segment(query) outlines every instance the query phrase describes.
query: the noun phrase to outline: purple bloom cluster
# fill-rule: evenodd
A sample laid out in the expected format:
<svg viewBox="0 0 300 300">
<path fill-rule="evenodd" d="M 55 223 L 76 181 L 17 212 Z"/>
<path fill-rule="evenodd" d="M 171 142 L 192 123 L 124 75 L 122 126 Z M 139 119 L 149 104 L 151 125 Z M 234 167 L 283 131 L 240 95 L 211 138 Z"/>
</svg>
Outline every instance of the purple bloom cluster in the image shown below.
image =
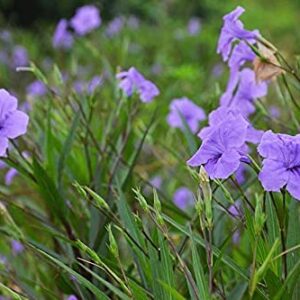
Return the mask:
<svg viewBox="0 0 300 300">
<path fill-rule="evenodd" d="M 224 17 L 224 24 L 222 28 L 218 45 L 218 53 L 222 54 L 224 61 L 228 61 L 228 65 L 230 69 L 230 76 L 226 90 L 220 99 L 220 107 L 210 113 L 208 126 L 202 129 L 198 135 L 202 140 L 202 144 L 199 150 L 188 161 L 189 166 L 195 166 L 204 165 L 210 177 L 213 178 L 225 179 L 236 172 L 242 182 L 243 180 L 243 167 L 242 162 L 249 162 L 247 157 L 249 150 L 247 142 L 258 144 L 264 132 L 254 129 L 249 120 L 250 115 L 254 113 L 255 109 L 254 101 L 258 98 L 263 97 L 267 94 L 267 82 L 256 83 L 255 72 L 248 68 L 242 68 L 247 61 L 252 61 L 256 58 L 254 53 L 247 43 L 254 43 L 256 38 L 259 37 L 258 31 L 246 31 L 239 17 L 245 11 L 240 6 Z"/>
<path fill-rule="evenodd" d="M 199 126 L 199 122 L 205 120 L 206 116 L 202 108 L 193 103 L 190 99 L 184 97 L 179 99 L 174 99 L 171 103 L 170 108 L 170 112 L 167 118 L 167 122 L 171 127 L 180 128 L 184 131 L 185 127 L 184 121 L 186 124 L 194 134 L 198 131 Z"/>
<path fill-rule="evenodd" d="M 154 97 L 158 96 L 159 94 L 159 90 L 154 83 L 144 78 L 144 76 L 140 73 L 133 67 L 132 67 L 127 71 L 125 71 L 118 73 L 116 77 L 120 80 L 119 84 L 119 88 L 129 97 L 130 96 L 135 92 L 137 92 L 141 101 L 147 103 L 152 101 Z"/>
<path fill-rule="evenodd" d="M 68 49 L 72 47 L 74 40 L 73 36 L 70 30 L 71 27 L 75 32 L 78 36 L 83 36 L 98 28 L 101 24 L 100 10 L 96 6 L 92 5 L 86 5 L 77 9 L 76 13 L 69 22 L 65 19 L 61 19 L 58 23 L 55 30 L 52 40 L 52 44 L 54 48 Z"/>
<path fill-rule="evenodd" d="M 17 137 L 26 133 L 29 119 L 27 115 L 19 110 L 17 110 L 17 99 L 11 95 L 4 89 L 0 89 L 0 156 L 6 156 L 6 151 L 8 147 L 8 140 L 17 138 Z"/>
</svg>

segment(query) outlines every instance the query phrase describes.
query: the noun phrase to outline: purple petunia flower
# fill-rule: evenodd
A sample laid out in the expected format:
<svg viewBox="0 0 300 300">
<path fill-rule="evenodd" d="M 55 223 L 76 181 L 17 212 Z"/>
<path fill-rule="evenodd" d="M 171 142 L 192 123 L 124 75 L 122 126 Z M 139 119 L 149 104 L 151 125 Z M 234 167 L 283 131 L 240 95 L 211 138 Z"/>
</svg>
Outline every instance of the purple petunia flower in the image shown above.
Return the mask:
<svg viewBox="0 0 300 300">
<path fill-rule="evenodd" d="M 68 24 L 67 20 L 63 19 L 61 19 L 57 25 L 57 26 L 54 33 L 52 41 L 52 44 L 54 48 L 59 48 L 68 49 L 72 47 L 73 43 L 74 40 L 72 35 L 68 30 Z"/>
<path fill-rule="evenodd" d="M 78 300 L 78 298 L 74 295 L 69 295 L 67 299 L 68 300 Z"/>
<path fill-rule="evenodd" d="M 26 48 L 25 48 L 21 46 L 15 46 L 13 50 L 12 56 L 13 62 L 14 67 L 22 67 L 28 65 L 28 54 Z"/>
<path fill-rule="evenodd" d="M 239 116 L 244 119 L 247 124 L 248 124 L 247 129 L 246 141 L 249 142 L 256 144 L 259 143 L 264 132 L 260 130 L 255 129 L 242 115 L 240 111 L 236 108 L 227 107 L 223 107 L 221 106 L 209 114 L 209 126 L 202 128 L 198 135 L 202 140 L 204 140 L 208 137 L 209 137 L 212 132 L 214 132 L 215 128 L 219 126 L 229 118 L 233 118 Z"/>
<path fill-rule="evenodd" d="M 184 210 L 190 206 L 193 206 L 195 202 L 193 193 L 186 187 L 179 187 L 175 192 L 173 197 L 173 201 L 177 207 L 183 210 Z"/>
<path fill-rule="evenodd" d="M 11 95 L 4 89 L 0 89 L 0 156 L 6 156 L 6 151 L 8 147 L 8 140 L 17 138 L 17 137 L 26 133 L 29 119 L 27 115 L 23 112 L 17 110 L 17 99 Z"/>
<path fill-rule="evenodd" d="M 141 101 L 146 103 L 152 101 L 154 97 L 158 96 L 159 95 L 159 91 L 155 84 L 150 81 L 145 79 L 142 74 L 141 74 L 133 67 L 132 67 L 127 71 L 125 71 L 118 73 L 116 77 L 120 80 L 119 87 L 127 96 L 131 96 L 134 92 L 135 91 L 138 93 Z"/>
<path fill-rule="evenodd" d="M 267 93 L 267 83 L 265 82 L 257 83 L 255 79 L 255 73 L 250 69 L 246 68 L 239 72 L 232 72 L 227 86 L 226 92 L 222 96 L 220 100 L 221 106 L 232 107 L 237 108 L 242 114 L 246 118 L 250 115 L 255 111 L 255 107 L 253 103 L 256 98 L 264 97 Z"/>
<path fill-rule="evenodd" d="M 184 121 L 187 125 L 193 133 L 196 133 L 199 127 L 199 122 L 204 120 L 206 117 L 205 113 L 202 108 L 193 103 L 189 98 L 183 97 L 184 98 L 175 99 L 171 102 L 170 107 L 170 112 L 167 118 L 167 122 L 171 127 L 180 128 L 184 131 L 185 127 Z"/>
<path fill-rule="evenodd" d="M 259 178 L 265 190 L 268 191 L 279 192 L 281 188 L 286 187 L 287 191 L 296 199 L 300 201 L 300 135 L 292 136 L 284 134 L 275 134 L 271 131 L 267 131 L 263 136 L 260 144 L 258 147 L 259 154 L 264 158 L 263 163 L 263 168 L 259 174 Z"/>
<path fill-rule="evenodd" d="M 205 168 L 209 176 L 213 179 L 217 178 L 222 179 L 226 179 L 238 169 L 242 160 L 245 160 L 246 151 L 245 146 L 247 134 L 248 122 L 240 115 L 235 116 L 229 116 L 225 121 L 220 123 L 204 140 L 199 150 L 186 162 L 191 166 L 197 166 L 204 165 Z"/>
<path fill-rule="evenodd" d="M 18 255 L 22 253 L 24 251 L 24 247 L 22 243 L 17 240 L 13 240 L 12 239 L 11 244 L 12 251 L 14 255 Z"/>
<path fill-rule="evenodd" d="M 70 24 L 77 34 L 81 36 L 85 35 L 97 28 L 101 25 L 101 21 L 99 9 L 96 6 L 92 5 L 86 5 L 77 9 L 75 16 L 70 20 Z"/>
<path fill-rule="evenodd" d="M 46 94 L 47 93 L 47 89 L 45 85 L 42 81 L 38 80 L 35 81 L 31 83 L 31 84 L 27 86 L 26 91 L 28 95 L 33 97 L 36 96 L 42 96 Z"/>
<path fill-rule="evenodd" d="M 117 17 L 108 23 L 105 33 L 106 31 L 107 36 L 112 37 L 116 35 L 123 29 L 125 22 L 123 17 Z"/>
<path fill-rule="evenodd" d="M 193 36 L 198 35 L 201 29 L 201 21 L 200 19 L 196 17 L 193 17 L 189 20 L 188 25 L 188 32 L 190 36 Z"/>
<path fill-rule="evenodd" d="M 245 30 L 243 23 L 238 18 L 244 13 L 245 9 L 239 6 L 235 10 L 228 14 L 223 17 L 223 21 L 224 21 L 218 43 L 217 52 L 222 55 L 224 61 L 228 60 L 231 50 L 233 42 L 238 39 L 247 40 L 248 42 L 252 42 L 259 37 L 259 33 L 257 30 L 251 31 Z"/>
</svg>

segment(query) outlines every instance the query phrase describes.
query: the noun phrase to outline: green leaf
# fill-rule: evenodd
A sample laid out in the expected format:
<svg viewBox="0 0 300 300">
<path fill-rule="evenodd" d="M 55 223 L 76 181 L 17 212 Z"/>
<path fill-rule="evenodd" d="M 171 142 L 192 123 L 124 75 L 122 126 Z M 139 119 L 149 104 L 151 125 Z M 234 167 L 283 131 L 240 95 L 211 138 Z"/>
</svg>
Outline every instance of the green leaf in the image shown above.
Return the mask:
<svg viewBox="0 0 300 300">
<path fill-rule="evenodd" d="M 78 273 L 59 260 L 53 257 L 42 250 L 39 249 L 31 245 L 35 250 L 47 258 L 53 263 L 57 266 L 69 273 L 71 275 L 75 277 L 77 281 L 93 293 L 96 297 L 96 299 L 98 299 L 103 300 L 101 299 L 109 300 L 109 298 L 100 290 L 93 284 Z"/>
<path fill-rule="evenodd" d="M 64 144 L 63 147 L 58 163 L 58 179 L 57 177 L 58 185 L 59 189 L 61 189 L 62 179 L 63 174 L 65 165 L 65 161 L 68 156 L 69 155 L 74 141 L 76 136 L 76 130 L 79 124 L 80 118 L 80 109 L 76 114 L 73 119 L 72 125 L 69 132 Z"/>
<path fill-rule="evenodd" d="M 190 228 L 190 233 L 192 245 L 192 256 L 193 268 L 199 292 L 200 298 L 201 299 L 210 299 L 210 297 L 208 287 L 208 281 L 204 274 L 204 272 L 197 249 L 195 242 L 193 233 L 192 232 Z"/>
<path fill-rule="evenodd" d="M 36 159 L 33 159 L 33 169 L 36 180 L 40 191 L 43 196 L 48 207 L 54 216 L 58 216 L 61 220 L 65 218 L 66 205 L 64 200 L 57 189 L 54 183 L 50 177 L 41 165 Z"/>
</svg>

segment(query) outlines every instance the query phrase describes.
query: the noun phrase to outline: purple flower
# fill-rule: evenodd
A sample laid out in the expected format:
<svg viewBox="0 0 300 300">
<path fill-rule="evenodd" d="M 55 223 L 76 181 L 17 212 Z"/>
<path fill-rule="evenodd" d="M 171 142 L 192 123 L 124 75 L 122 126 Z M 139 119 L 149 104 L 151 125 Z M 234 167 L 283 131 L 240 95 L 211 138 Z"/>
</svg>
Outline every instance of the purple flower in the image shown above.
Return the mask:
<svg viewBox="0 0 300 300">
<path fill-rule="evenodd" d="M 31 83 L 31 84 L 27 86 L 26 90 L 28 95 L 31 96 L 42 96 L 46 94 L 47 93 L 47 89 L 45 85 L 42 81 L 38 80 L 35 81 Z"/>
<path fill-rule="evenodd" d="M 0 254 L 0 265 L 6 265 L 7 263 L 7 258 L 4 256 Z"/>
<path fill-rule="evenodd" d="M 235 202 L 235 203 L 231 205 L 228 209 L 229 213 L 234 217 L 240 217 L 242 215 L 241 208 L 241 203 L 238 201 Z"/>
<path fill-rule="evenodd" d="M 20 254 L 24 251 L 24 247 L 22 243 L 16 240 L 12 240 L 11 245 L 12 251 L 14 255 L 16 255 Z"/>
<path fill-rule="evenodd" d="M 224 68 L 223 64 L 219 63 L 215 65 L 214 66 L 212 70 L 212 75 L 216 78 L 220 77 L 223 73 L 224 72 Z"/>
<path fill-rule="evenodd" d="M 240 43 L 235 46 L 233 50 L 228 64 L 231 69 L 235 70 L 239 70 L 245 63 L 249 61 L 251 62 L 255 59 L 256 55 L 255 54 L 252 50 L 245 42 L 241 41 Z"/>
<path fill-rule="evenodd" d="M 149 180 L 151 181 L 149 181 L 153 188 L 157 189 L 161 189 L 160 188 L 162 184 L 162 180 L 161 176 L 158 175 L 153 177 Z"/>
<path fill-rule="evenodd" d="M 179 187 L 175 192 L 173 198 L 173 200 L 176 206 L 181 209 L 184 210 L 190 206 L 193 206 L 194 204 L 194 196 L 192 192 L 186 187 Z"/>
<path fill-rule="evenodd" d="M 232 72 L 228 83 L 226 92 L 222 96 L 220 100 L 221 106 L 232 107 L 237 108 L 241 112 L 244 117 L 248 117 L 250 115 L 255 111 L 255 107 L 253 103 L 256 98 L 264 97 L 267 93 L 267 83 L 265 82 L 257 83 L 255 79 L 255 73 L 250 69 L 246 68 L 239 72 Z"/>
<path fill-rule="evenodd" d="M 127 71 L 125 71 L 118 73 L 116 77 L 120 80 L 119 87 L 128 96 L 130 96 L 136 91 L 139 95 L 141 101 L 146 103 L 152 101 L 154 97 L 159 95 L 159 91 L 155 84 L 150 81 L 145 79 L 134 67 L 132 67 Z"/>
<path fill-rule="evenodd" d="M 88 94 L 93 94 L 98 87 L 102 85 L 103 81 L 103 77 L 97 75 L 93 77 L 88 83 L 87 90 Z"/>
<path fill-rule="evenodd" d="M 69 295 L 67 299 L 68 300 L 78 300 L 78 298 L 74 295 Z"/>
<path fill-rule="evenodd" d="M 235 172 L 239 168 L 241 161 L 245 159 L 245 145 L 247 134 L 248 122 L 240 115 L 235 116 L 230 116 L 223 122 L 216 126 L 212 132 L 204 139 L 202 144 L 198 151 L 187 162 L 191 167 L 203 165 L 205 168 L 209 176 L 213 179 L 217 178 L 222 179 L 226 179 Z"/>
<path fill-rule="evenodd" d="M 245 181 L 245 175 L 246 169 L 244 164 L 241 164 L 237 170 L 235 174 L 236 180 L 240 185 L 244 183 Z"/>
<path fill-rule="evenodd" d="M 97 28 L 101 25 L 101 21 L 99 9 L 95 6 L 91 5 L 86 5 L 77 9 L 75 16 L 70 20 L 70 23 L 73 28 L 78 35 L 83 36 Z"/>
<path fill-rule="evenodd" d="M 281 113 L 280 112 L 279 108 L 273 105 L 269 107 L 269 112 L 271 117 L 276 119 L 279 118 Z"/>
<path fill-rule="evenodd" d="M 241 233 L 239 229 L 235 230 L 235 231 L 232 236 L 232 242 L 235 244 L 239 244 L 241 237 Z"/>
<path fill-rule="evenodd" d="M 5 183 L 7 186 L 11 185 L 12 182 L 15 176 L 18 175 L 18 171 L 14 168 L 10 168 L 6 174 L 5 177 Z"/>
<path fill-rule="evenodd" d="M 171 102 L 170 107 L 170 112 L 167 118 L 167 122 L 171 127 L 180 128 L 183 130 L 185 129 L 185 122 L 192 132 L 196 133 L 199 127 L 199 122 L 204 120 L 206 117 L 205 113 L 202 108 L 193 103 L 189 98 L 183 97 L 184 98 L 175 99 Z"/>
<path fill-rule="evenodd" d="M 17 110 L 17 99 L 11 95 L 4 89 L 0 89 L 0 156 L 6 156 L 6 151 L 8 147 L 8 140 L 17 138 L 17 137 L 26 133 L 29 119 L 27 115 L 23 112 Z"/>
<path fill-rule="evenodd" d="M 260 144 L 258 147 L 259 154 L 264 158 L 263 163 L 263 167 L 259 175 L 259 179 L 262 184 L 264 189 L 267 191 L 279 192 L 281 188 L 286 187 L 287 191 L 296 199 L 300 201 L 300 135 L 292 136 L 284 134 L 275 134 L 271 131 L 267 131 L 263 136 Z"/>
<path fill-rule="evenodd" d="M 13 50 L 12 59 L 13 59 L 13 63 L 14 67 L 19 67 L 26 66 L 28 63 L 28 55 L 27 51 L 24 47 L 20 46 L 15 46 Z"/>
<path fill-rule="evenodd" d="M 54 48 L 59 48 L 68 49 L 72 47 L 73 43 L 74 40 L 72 35 L 68 30 L 68 24 L 67 20 L 63 19 L 61 19 L 57 25 L 57 26 L 54 33 L 52 41 L 52 44 Z"/>
<path fill-rule="evenodd" d="M 122 17 L 117 17 L 110 21 L 106 29 L 106 34 L 110 37 L 112 37 L 116 35 L 121 31 L 124 26 L 124 18 Z"/>
<path fill-rule="evenodd" d="M 129 28 L 133 29 L 137 29 L 139 26 L 139 19 L 135 16 L 129 16 L 129 18 L 127 20 L 127 24 Z"/>
<path fill-rule="evenodd" d="M 196 17 L 193 17 L 189 20 L 188 25 L 188 31 L 189 35 L 194 36 L 198 34 L 199 34 L 199 33 L 201 29 L 201 23 L 200 19 Z"/>
<path fill-rule="evenodd" d="M 241 113 L 237 108 L 233 107 L 234 108 L 228 107 L 222 107 L 222 106 L 217 109 L 213 111 L 209 114 L 209 126 L 205 127 L 199 132 L 198 136 L 203 140 L 210 136 L 211 133 L 219 126 L 229 118 L 233 118 L 239 116 L 244 119 L 244 121 L 248 123 L 247 130 L 246 141 L 249 142 L 256 144 L 259 143 L 263 134 L 263 131 L 257 130 L 243 117 Z"/>
<path fill-rule="evenodd" d="M 224 61 L 227 61 L 231 52 L 232 44 L 236 39 L 246 40 L 249 42 L 254 42 L 252 41 L 259 37 L 259 33 L 257 30 L 251 31 L 245 30 L 243 23 L 238 19 L 243 13 L 245 11 L 243 7 L 238 6 L 235 10 L 228 14 L 223 17 L 223 21 L 224 21 L 218 43 L 217 52 L 222 55 Z"/>
</svg>

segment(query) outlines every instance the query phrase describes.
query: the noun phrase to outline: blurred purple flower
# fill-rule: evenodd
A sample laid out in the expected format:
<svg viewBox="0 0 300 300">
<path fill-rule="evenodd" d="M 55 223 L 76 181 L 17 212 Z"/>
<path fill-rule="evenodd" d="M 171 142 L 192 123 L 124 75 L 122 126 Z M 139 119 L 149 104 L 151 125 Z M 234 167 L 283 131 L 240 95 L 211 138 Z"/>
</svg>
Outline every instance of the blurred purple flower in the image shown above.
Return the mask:
<svg viewBox="0 0 300 300">
<path fill-rule="evenodd" d="M 86 5 L 81 7 L 76 10 L 76 13 L 70 21 L 70 23 L 73 28 L 78 35 L 83 36 L 97 28 L 101 25 L 101 21 L 99 9 L 96 6 L 92 5 Z"/>
<path fill-rule="evenodd" d="M 234 204 L 230 205 L 230 207 L 228 209 L 229 213 L 234 217 L 238 217 L 242 216 L 241 205 L 242 204 L 238 201 L 237 200 Z"/>
<path fill-rule="evenodd" d="M 273 105 L 269 107 L 269 112 L 271 117 L 275 119 L 279 118 L 281 113 L 280 112 L 279 108 Z"/>
<path fill-rule="evenodd" d="M 0 50 L 0 62 L 5 65 L 7 65 L 9 61 L 8 54 L 4 51 L 6 50 L 2 50 L 1 52 Z"/>
<path fill-rule="evenodd" d="M 259 178 L 265 190 L 268 191 L 279 192 L 281 188 L 286 187 L 287 191 L 296 199 L 300 201 L 300 135 L 292 136 L 284 134 L 275 134 L 269 130 L 263 136 L 260 144 L 258 147 L 259 154 L 264 158 L 263 163 L 263 168 L 259 174 Z"/>
<path fill-rule="evenodd" d="M 0 256 L 0 265 L 6 265 L 7 263 L 7 258 L 5 256 L 1 255 Z"/>
<path fill-rule="evenodd" d="M 63 19 L 61 19 L 57 25 L 57 26 L 54 33 L 52 41 L 52 44 L 54 48 L 59 48 L 68 49 L 72 47 L 73 43 L 74 40 L 72 35 L 68 30 L 68 24 L 67 20 Z"/>
<path fill-rule="evenodd" d="M 93 94 L 97 88 L 103 84 L 103 77 L 98 75 L 97 75 L 93 77 L 88 84 L 87 90 L 88 94 Z"/>
<path fill-rule="evenodd" d="M 7 186 L 11 185 L 12 182 L 15 176 L 18 175 L 18 171 L 14 168 L 10 168 L 6 174 L 5 177 L 5 183 Z"/>
<path fill-rule="evenodd" d="M 241 234 L 239 229 L 236 229 L 232 236 L 232 241 L 234 245 L 239 244 L 241 238 Z"/>
<path fill-rule="evenodd" d="M 155 75 L 159 75 L 162 71 L 162 65 L 159 63 L 154 63 L 151 67 L 151 73 Z"/>
<path fill-rule="evenodd" d="M 157 176 L 152 177 L 149 181 L 153 188 L 157 189 L 161 189 L 160 188 L 162 184 L 162 180 L 161 176 L 157 175 Z"/>
<path fill-rule="evenodd" d="M 199 34 L 201 29 L 201 21 L 200 19 L 196 17 L 193 17 L 189 20 L 188 25 L 188 32 L 190 36 L 194 36 Z"/>
<path fill-rule="evenodd" d="M 8 140 L 17 138 L 17 137 L 26 133 L 29 120 L 28 116 L 23 112 L 17 110 L 17 99 L 11 95 L 4 89 L 0 89 L 0 156 L 6 156 L 6 151 L 8 147 Z"/>
<path fill-rule="evenodd" d="M 216 127 L 204 140 L 199 150 L 187 162 L 191 167 L 204 165 L 209 176 L 213 179 L 217 178 L 222 179 L 226 179 L 235 172 L 236 172 L 245 156 L 245 146 L 247 134 L 248 122 L 240 115 L 236 116 L 230 116 Z"/>
<path fill-rule="evenodd" d="M 24 251 L 24 247 L 22 243 L 17 240 L 13 240 L 12 239 L 11 244 L 12 251 L 14 255 L 18 255 L 22 253 Z"/>
<path fill-rule="evenodd" d="M 67 299 L 68 300 L 78 300 L 78 298 L 74 295 L 69 295 Z"/>
<path fill-rule="evenodd" d="M 133 29 L 137 29 L 138 28 L 140 24 L 138 23 L 140 23 L 138 18 L 137 17 L 132 15 L 133 16 L 129 16 L 126 22 L 129 28 Z"/>
<path fill-rule="evenodd" d="M 173 201 L 177 207 L 183 210 L 187 209 L 189 206 L 193 206 L 195 201 L 193 193 L 186 187 L 179 187 L 175 192 L 173 197 Z"/>
<path fill-rule="evenodd" d="M 13 50 L 12 59 L 13 59 L 13 63 L 14 67 L 22 67 L 28 65 L 28 54 L 26 48 L 25 48 L 21 46 L 15 46 Z"/>
<path fill-rule="evenodd" d="M 45 85 L 42 81 L 38 80 L 37 80 L 28 85 L 26 89 L 27 95 L 32 96 L 42 96 L 46 94 L 47 93 L 47 89 Z"/>
<path fill-rule="evenodd" d="M 212 70 L 212 75 L 216 78 L 220 77 L 223 73 L 224 72 L 224 68 L 223 64 L 219 63 L 215 65 L 214 66 Z"/>
<path fill-rule="evenodd" d="M 123 29 L 125 22 L 123 17 L 116 17 L 111 21 L 109 22 L 105 31 L 107 35 L 107 36 L 112 37 L 116 35 Z"/>
<path fill-rule="evenodd" d="M 0 39 L 5 42 L 7 43 L 12 41 L 12 35 L 10 31 L 6 29 L 5 29 L 1 31 L 0 35 Z"/>
<path fill-rule="evenodd" d="M 189 98 L 183 97 L 184 98 L 175 99 L 171 102 L 170 107 L 170 111 L 167 117 L 167 121 L 170 126 L 176 128 L 180 128 L 185 131 L 185 126 L 184 121 L 186 124 L 190 129 L 194 133 L 196 133 L 199 127 L 199 122 L 205 120 L 206 116 L 204 110 L 200 107 L 193 103 Z"/>
<path fill-rule="evenodd" d="M 222 55 L 224 61 L 227 61 L 231 52 L 232 44 L 235 40 L 240 39 L 247 40 L 245 41 L 251 42 L 260 36 L 258 30 L 251 31 L 245 30 L 243 23 L 238 18 L 244 13 L 245 9 L 239 6 L 236 9 L 223 17 L 224 22 L 221 31 L 218 43 L 217 52 Z"/>
<path fill-rule="evenodd" d="M 139 95 L 141 101 L 146 103 L 152 101 L 154 97 L 158 96 L 159 95 L 159 91 L 155 84 L 154 84 L 150 81 L 145 79 L 134 67 L 131 67 L 128 71 L 124 71 L 117 74 L 116 77 L 120 80 L 119 87 L 128 97 L 130 96 L 136 91 Z"/>
</svg>

